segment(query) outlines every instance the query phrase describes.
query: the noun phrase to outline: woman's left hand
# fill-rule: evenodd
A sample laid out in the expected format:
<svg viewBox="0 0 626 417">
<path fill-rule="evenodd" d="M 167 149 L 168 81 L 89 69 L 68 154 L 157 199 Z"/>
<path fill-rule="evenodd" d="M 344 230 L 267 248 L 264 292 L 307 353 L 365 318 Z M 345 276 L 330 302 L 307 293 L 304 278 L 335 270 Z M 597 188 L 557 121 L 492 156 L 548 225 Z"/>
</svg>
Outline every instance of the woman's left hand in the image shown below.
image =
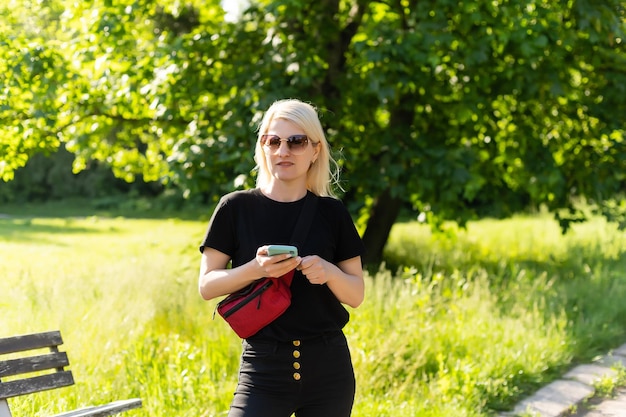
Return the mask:
<svg viewBox="0 0 626 417">
<path fill-rule="evenodd" d="M 304 257 L 303 256 L 301 263 L 297 268 L 308 280 L 311 284 L 322 285 L 327 283 L 331 277 L 328 268 L 329 263 L 317 255 L 313 255 Z"/>
<path fill-rule="evenodd" d="M 360 255 L 340 262 L 336 265 L 316 255 L 302 257 L 298 268 L 311 284 L 318 285 L 322 285 L 326 284 L 340 302 L 344 303 L 354 308 L 358 307 L 362 302 L 364 298 L 364 285 L 362 265 Z"/>
</svg>

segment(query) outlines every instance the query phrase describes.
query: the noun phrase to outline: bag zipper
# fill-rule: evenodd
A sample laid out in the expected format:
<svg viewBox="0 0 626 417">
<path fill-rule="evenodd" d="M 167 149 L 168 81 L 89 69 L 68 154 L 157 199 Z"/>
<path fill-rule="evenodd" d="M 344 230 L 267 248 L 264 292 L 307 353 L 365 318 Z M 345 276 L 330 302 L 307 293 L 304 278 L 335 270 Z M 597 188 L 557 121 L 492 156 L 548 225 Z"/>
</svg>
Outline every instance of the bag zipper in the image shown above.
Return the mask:
<svg viewBox="0 0 626 417">
<path fill-rule="evenodd" d="M 273 280 L 269 280 L 256 290 L 250 294 L 245 297 L 241 302 L 229 310 L 223 313 L 223 317 L 226 318 L 233 314 L 253 300 L 255 297 L 259 296 L 269 288 L 273 284 Z M 226 298 L 225 300 L 217 304 L 216 309 L 223 303 L 228 301 Z M 261 298 L 259 297 L 257 309 L 260 309 Z"/>
</svg>

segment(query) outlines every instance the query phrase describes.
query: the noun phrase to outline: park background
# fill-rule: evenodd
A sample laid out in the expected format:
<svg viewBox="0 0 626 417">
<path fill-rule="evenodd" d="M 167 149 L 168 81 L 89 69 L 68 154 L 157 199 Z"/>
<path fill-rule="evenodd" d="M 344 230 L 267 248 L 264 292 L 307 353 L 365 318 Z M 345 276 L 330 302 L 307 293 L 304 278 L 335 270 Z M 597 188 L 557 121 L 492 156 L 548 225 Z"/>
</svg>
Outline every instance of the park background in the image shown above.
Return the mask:
<svg viewBox="0 0 626 417">
<path fill-rule="evenodd" d="M 626 84 L 623 1 L 469 1 L 260 1 L 243 13 L 227 14 L 219 1 L 9 1 L 0 6 L 0 213 L 0 286 L 3 334 L 61 328 L 79 382 L 78 387 L 17 402 L 18 415 L 45 415 L 69 405 L 140 395 L 146 404 L 135 415 L 223 416 L 235 384 L 239 342 L 220 320 L 211 321 L 213 304 L 200 301 L 196 287 L 199 242 L 215 202 L 224 192 L 254 186 L 251 155 L 261 114 L 276 98 L 295 97 L 315 103 L 342 170 L 340 197 L 351 211 L 368 250 L 367 299 L 347 328 L 359 381 L 354 416 L 481 416 L 505 409 L 572 366 L 607 352 L 625 340 L 626 245 L 624 235 L 626 148 L 624 141 Z"/>
</svg>

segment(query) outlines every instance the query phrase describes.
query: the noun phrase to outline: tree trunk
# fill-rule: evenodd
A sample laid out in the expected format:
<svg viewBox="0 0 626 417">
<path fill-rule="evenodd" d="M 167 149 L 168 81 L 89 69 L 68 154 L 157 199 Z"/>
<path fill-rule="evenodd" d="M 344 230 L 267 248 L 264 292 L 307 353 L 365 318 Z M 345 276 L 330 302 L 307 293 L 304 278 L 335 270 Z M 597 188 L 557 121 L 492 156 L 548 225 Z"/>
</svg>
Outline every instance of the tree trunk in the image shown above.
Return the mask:
<svg viewBox="0 0 626 417">
<path fill-rule="evenodd" d="M 372 207 L 365 231 L 362 239 L 366 249 L 363 261 L 366 266 L 378 265 L 382 260 L 383 251 L 391 230 L 399 214 L 402 203 L 402 200 L 396 197 L 392 197 L 388 187 L 376 199 Z"/>
</svg>

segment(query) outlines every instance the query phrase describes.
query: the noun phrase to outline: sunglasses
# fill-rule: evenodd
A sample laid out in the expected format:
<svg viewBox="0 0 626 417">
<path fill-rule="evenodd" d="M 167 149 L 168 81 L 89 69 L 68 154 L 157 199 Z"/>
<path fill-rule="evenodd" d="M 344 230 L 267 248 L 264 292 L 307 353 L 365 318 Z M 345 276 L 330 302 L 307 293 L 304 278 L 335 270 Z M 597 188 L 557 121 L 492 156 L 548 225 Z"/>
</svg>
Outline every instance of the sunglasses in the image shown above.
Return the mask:
<svg viewBox="0 0 626 417">
<path fill-rule="evenodd" d="M 308 136 L 302 134 L 292 135 L 288 137 L 283 139 L 276 135 L 263 134 L 260 138 L 261 144 L 267 147 L 271 152 L 277 152 L 279 149 L 282 141 L 286 142 L 290 151 L 295 154 L 302 153 L 306 148 L 309 142 Z"/>
</svg>

